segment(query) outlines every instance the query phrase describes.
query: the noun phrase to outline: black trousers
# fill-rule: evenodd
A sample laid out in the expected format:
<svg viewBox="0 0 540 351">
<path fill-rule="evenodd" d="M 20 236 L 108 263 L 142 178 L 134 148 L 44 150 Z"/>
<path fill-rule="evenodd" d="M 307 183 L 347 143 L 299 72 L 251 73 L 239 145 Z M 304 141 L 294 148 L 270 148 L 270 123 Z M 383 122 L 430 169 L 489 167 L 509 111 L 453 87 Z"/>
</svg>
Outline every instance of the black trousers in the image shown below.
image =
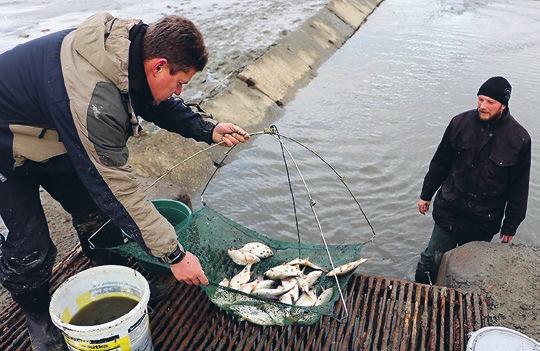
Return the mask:
<svg viewBox="0 0 540 351">
<path fill-rule="evenodd" d="M 22 302 L 35 291 L 39 291 L 48 286 L 56 255 L 56 248 L 50 237 L 48 226 L 40 198 L 40 186 L 44 189 L 70 213 L 84 253 L 96 264 L 123 264 L 126 260 L 101 248 L 118 245 L 124 242 L 121 230 L 110 222 L 92 241 L 96 248 L 91 250 L 88 238 L 109 218 L 101 212 L 76 174 L 67 155 L 61 155 L 42 163 L 28 161 L 14 171 L 4 182 L 0 182 L 0 214 L 8 230 L 7 236 L 0 235 L 0 281 L 17 302 Z"/>
<path fill-rule="evenodd" d="M 439 267 L 443 256 L 446 252 L 466 243 L 473 241 L 491 241 L 493 235 L 480 235 L 477 233 L 466 233 L 455 230 L 447 231 L 435 223 L 432 232 L 428 245 L 425 250 L 421 253 L 415 274 L 415 281 L 420 283 L 429 284 L 435 284 L 438 274 Z"/>
</svg>

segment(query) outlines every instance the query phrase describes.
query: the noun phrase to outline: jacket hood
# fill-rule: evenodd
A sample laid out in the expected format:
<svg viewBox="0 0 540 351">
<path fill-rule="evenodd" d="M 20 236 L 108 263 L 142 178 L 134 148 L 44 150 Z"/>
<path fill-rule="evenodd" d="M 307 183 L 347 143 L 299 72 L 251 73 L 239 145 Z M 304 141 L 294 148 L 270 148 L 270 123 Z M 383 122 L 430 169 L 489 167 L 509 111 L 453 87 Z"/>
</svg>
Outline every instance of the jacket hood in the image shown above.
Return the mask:
<svg viewBox="0 0 540 351">
<path fill-rule="evenodd" d="M 129 48 L 130 44 L 129 37 L 129 32 L 132 27 L 141 21 L 136 19 L 128 20 L 118 19 L 107 13 L 98 13 L 85 20 L 75 31 L 73 39 L 73 46 L 77 53 L 81 56 L 122 91 L 128 91 L 128 68 Z"/>
</svg>

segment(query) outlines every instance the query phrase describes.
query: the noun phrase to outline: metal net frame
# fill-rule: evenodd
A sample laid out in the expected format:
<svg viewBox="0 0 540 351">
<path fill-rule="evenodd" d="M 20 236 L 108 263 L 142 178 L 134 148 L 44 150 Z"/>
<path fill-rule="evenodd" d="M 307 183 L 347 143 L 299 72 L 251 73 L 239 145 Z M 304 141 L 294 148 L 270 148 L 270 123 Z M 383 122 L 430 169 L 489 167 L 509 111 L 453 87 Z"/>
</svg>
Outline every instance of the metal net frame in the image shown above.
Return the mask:
<svg viewBox="0 0 540 351">
<path fill-rule="evenodd" d="M 376 234 L 374 229 L 358 201 L 341 175 L 317 153 L 297 140 L 280 134 L 275 126 L 250 135 L 269 135 L 279 143 L 290 193 L 296 226 L 297 242 L 276 240 L 258 232 L 247 228 L 209 207 L 204 198 L 204 194 L 212 180 L 233 150 L 235 145 L 228 150 L 211 175 L 201 193 L 202 208 L 194 213 L 187 227 L 177 228 L 177 237 L 184 247 L 198 257 L 209 280 L 209 285 L 203 289 L 213 303 L 227 312 L 261 325 L 288 325 L 299 324 L 310 325 L 316 323 L 322 315 L 329 315 L 341 322 L 349 316 L 343 291 L 353 272 L 331 278 L 324 275 L 316 282 L 315 287 L 321 291 L 329 287 L 336 287 L 332 296 L 328 302 L 318 306 L 301 306 L 286 304 L 274 299 L 270 299 L 231 288 L 219 283 L 225 278 L 231 278 L 242 269 L 231 260 L 227 254 L 227 249 L 238 248 L 249 242 L 261 242 L 272 248 L 274 255 L 253 265 L 253 276 L 262 276 L 267 269 L 296 258 L 308 258 L 329 270 L 359 258 L 363 245 L 373 241 Z M 370 228 L 372 235 L 368 240 L 357 244 L 329 245 L 324 235 L 311 192 L 298 164 L 289 149 L 284 143 L 284 140 L 297 144 L 315 156 L 333 171 L 353 199 Z M 296 199 L 292 185 L 287 157 L 291 160 L 302 182 L 309 200 L 309 205 L 320 233 L 322 244 L 303 243 L 300 235 Z M 133 241 L 115 249 L 122 254 L 134 257 L 148 270 L 164 269 L 169 270 L 168 266 L 145 252 Z M 148 189 L 179 166 L 195 156 L 217 145 L 216 144 L 178 163 L 170 168 L 147 188 Z M 335 302 L 339 299 L 343 305 L 344 316 L 335 316 L 334 311 Z"/>
</svg>

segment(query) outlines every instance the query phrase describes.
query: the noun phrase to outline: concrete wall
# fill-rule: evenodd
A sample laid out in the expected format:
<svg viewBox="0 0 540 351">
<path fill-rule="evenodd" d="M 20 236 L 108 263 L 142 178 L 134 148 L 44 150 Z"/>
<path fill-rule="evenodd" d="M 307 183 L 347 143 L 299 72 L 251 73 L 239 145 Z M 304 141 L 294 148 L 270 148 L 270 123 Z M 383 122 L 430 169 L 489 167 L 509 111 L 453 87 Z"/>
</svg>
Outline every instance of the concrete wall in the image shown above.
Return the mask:
<svg viewBox="0 0 540 351">
<path fill-rule="evenodd" d="M 217 95 L 204 101 L 201 105 L 205 111 L 211 113 L 216 121 L 226 121 L 235 123 L 252 132 L 260 130 L 282 115 L 283 106 L 293 98 L 295 93 L 315 76 L 317 68 L 349 39 L 383 0 L 332 0 L 325 7 L 280 41 L 236 76 L 228 87 Z M 165 131 L 160 132 L 146 139 L 133 142 L 131 146 L 131 163 L 142 177 L 155 178 L 173 165 L 207 146 L 206 144 L 187 140 Z M 200 190 L 208 176 L 214 169 L 212 158 L 217 160 L 226 148 L 217 147 L 212 153 L 204 154 L 181 166 L 169 176 L 168 181 L 178 184 L 189 194 Z"/>
</svg>

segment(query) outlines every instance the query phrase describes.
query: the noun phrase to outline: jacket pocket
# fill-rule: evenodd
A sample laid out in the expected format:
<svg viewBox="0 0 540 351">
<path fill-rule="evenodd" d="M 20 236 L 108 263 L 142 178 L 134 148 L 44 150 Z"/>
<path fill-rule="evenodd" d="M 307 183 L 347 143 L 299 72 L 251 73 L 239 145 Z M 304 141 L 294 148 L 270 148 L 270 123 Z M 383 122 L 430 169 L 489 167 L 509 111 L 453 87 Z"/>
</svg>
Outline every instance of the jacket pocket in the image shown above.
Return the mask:
<svg viewBox="0 0 540 351">
<path fill-rule="evenodd" d="M 482 172 L 485 182 L 484 193 L 488 194 L 492 197 L 495 196 L 497 197 L 503 195 L 506 190 L 510 173 L 512 168 L 517 162 L 517 157 L 515 157 L 511 154 L 498 154 L 492 153 L 489 157 L 489 159 L 486 163 L 484 172 Z"/>
<path fill-rule="evenodd" d="M 468 143 L 461 141 L 456 143 L 455 148 L 456 156 L 458 157 L 462 157 L 464 156 L 471 151 L 472 147 L 472 145 Z"/>
<path fill-rule="evenodd" d="M 87 126 L 89 138 L 94 145 L 101 162 L 106 166 L 118 167 L 123 166 L 127 163 L 129 155 L 128 149 L 126 143 L 129 134 L 130 118 L 118 89 L 111 82 L 99 82 L 94 89 L 87 112 Z"/>
</svg>

